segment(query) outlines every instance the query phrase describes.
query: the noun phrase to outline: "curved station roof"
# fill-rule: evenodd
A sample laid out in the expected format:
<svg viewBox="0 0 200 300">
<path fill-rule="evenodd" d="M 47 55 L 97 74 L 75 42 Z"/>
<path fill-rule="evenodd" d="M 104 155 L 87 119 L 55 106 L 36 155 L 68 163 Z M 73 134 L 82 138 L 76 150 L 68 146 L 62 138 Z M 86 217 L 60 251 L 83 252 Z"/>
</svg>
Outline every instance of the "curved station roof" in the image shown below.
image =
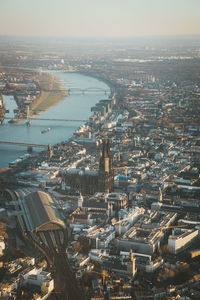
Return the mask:
<svg viewBox="0 0 200 300">
<path fill-rule="evenodd" d="M 52 230 L 63 229 L 65 228 L 65 224 L 60 217 L 55 203 L 49 194 L 46 193 L 42 191 L 39 191 L 28 194 L 24 199 L 24 210 L 26 217 L 25 219 L 26 223 L 28 229 L 32 231 L 41 231 Z"/>
</svg>

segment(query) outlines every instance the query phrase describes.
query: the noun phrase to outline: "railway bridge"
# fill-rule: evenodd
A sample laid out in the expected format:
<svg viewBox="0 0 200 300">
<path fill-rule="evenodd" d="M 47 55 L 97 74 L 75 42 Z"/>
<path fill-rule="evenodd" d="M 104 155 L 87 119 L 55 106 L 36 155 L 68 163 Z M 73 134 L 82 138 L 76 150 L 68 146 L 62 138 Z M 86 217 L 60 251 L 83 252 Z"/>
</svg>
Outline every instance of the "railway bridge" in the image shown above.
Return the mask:
<svg viewBox="0 0 200 300">
<path fill-rule="evenodd" d="M 34 148 L 32 147 L 39 148 L 44 148 L 49 149 L 50 145 L 40 144 L 28 143 L 24 142 L 20 142 L 4 141 L 0 141 L 0 144 L 14 145 L 21 146 L 25 146 L 30 147 Z"/>
<path fill-rule="evenodd" d="M 77 119 L 62 119 L 46 118 L 39 118 L 29 117 L 29 120 L 34 120 L 39 121 L 37 120 L 48 121 L 54 121 L 69 122 L 86 122 L 89 120 Z M 17 118 L 5 117 L 4 119 L 10 120 L 14 120 L 13 122 L 14 124 L 16 120 L 16 122 L 19 121 L 27 121 L 27 118 Z M 32 110 L 35 111 L 37 110 Z M 42 111 L 41 109 L 40 111 Z M 12 121 L 11 122 L 12 124 Z"/>
</svg>

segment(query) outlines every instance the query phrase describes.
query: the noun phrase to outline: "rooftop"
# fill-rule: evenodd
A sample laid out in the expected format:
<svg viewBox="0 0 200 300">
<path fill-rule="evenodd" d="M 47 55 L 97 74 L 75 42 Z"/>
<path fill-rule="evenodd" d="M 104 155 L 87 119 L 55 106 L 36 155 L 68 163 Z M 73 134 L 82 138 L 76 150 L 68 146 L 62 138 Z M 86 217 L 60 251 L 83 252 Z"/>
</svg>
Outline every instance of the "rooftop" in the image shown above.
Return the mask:
<svg viewBox="0 0 200 300">
<path fill-rule="evenodd" d="M 39 231 L 48 229 L 48 226 L 53 226 L 54 229 L 62 228 L 66 228 L 64 223 L 61 219 L 57 210 L 55 203 L 49 194 L 46 193 L 41 191 L 37 191 L 29 194 L 25 197 L 25 203 L 26 209 L 25 207 L 26 214 L 28 214 L 32 222 L 33 230 Z"/>
</svg>

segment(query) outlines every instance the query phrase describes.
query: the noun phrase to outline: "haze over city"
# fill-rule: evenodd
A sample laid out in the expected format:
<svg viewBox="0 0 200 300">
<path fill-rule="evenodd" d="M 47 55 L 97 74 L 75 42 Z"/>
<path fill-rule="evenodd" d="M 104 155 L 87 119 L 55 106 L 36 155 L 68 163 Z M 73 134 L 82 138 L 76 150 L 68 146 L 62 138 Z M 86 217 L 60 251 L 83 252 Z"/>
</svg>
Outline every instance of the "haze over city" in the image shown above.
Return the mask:
<svg viewBox="0 0 200 300">
<path fill-rule="evenodd" d="M 72 0 L 60 0 L 56 1 L 50 0 L 37 0 L 33 1 L 21 0 L 14 0 L 10 1 L 4 0 L 0 0 L 0 35 L 7 35 L 34 36 L 46 36 L 87 37 L 127 37 L 163 35 L 200 35 L 200 20 L 199 16 L 200 8 L 200 1 L 196 0 L 124 0 L 126 1 L 118 0 Z"/>
<path fill-rule="evenodd" d="M 62 300 L 100 300 L 127 299 L 131 300 L 152 299 L 172 300 L 179 299 L 200 300 L 200 96 L 200 0 L 9 0 L 0 0 L 0 299 L 23 300 L 35 299 Z"/>
</svg>

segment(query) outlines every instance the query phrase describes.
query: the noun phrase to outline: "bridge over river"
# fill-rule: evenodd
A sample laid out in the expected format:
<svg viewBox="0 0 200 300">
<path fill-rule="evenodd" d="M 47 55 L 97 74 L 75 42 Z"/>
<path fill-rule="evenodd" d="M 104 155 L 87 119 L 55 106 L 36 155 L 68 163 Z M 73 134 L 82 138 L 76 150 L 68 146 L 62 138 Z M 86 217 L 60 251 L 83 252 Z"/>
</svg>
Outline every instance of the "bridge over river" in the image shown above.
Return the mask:
<svg viewBox="0 0 200 300">
<path fill-rule="evenodd" d="M 48 149 L 49 147 L 49 145 L 39 144 L 30 143 L 18 142 L 4 141 L 0 141 L 0 144 L 2 144 L 14 145 L 21 146 L 30 147 L 34 148 L 32 147 L 39 148 L 44 148 Z"/>
<path fill-rule="evenodd" d="M 102 93 L 106 95 L 106 94 L 110 94 L 110 89 L 107 89 L 99 87 L 92 87 L 84 88 L 73 87 L 66 89 L 67 88 L 51 89 L 43 89 L 43 91 L 48 92 L 57 92 L 61 91 L 68 92 L 68 94 L 72 94 L 71 93 L 75 94 L 79 93 L 78 94 L 82 93 L 80 94 L 91 93 Z"/>
<path fill-rule="evenodd" d="M 27 147 L 32 146 L 33 148 L 33 152 L 37 155 L 40 150 L 46 150 L 49 144 L 56 145 L 62 142 L 67 142 L 77 129 L 85 123 L 89 122 L 92 114 L 91 107 L 95 106 L 102 99 L 108 100 L 110 93 L 110 89 L 107 84 L 94 78 L 77 73 L 69 73 L 57 72 L 56 76 L 60 78 L 61 83 L 66 92 L 70 89 L 71 94 L 57 104 L 44 111 L 40 111 L 41 114 L 30 110 L 31 115 L 29 115 L 31 126 L 26 126 L 27 121 L 27 117 L 24 113 L 23 119 L 17 119 L 14 110 L 17 110 L 16 102 L 12 96 L 6 95 L 4 96 L 4 100 L 7 110 L 9 110 L 5 117 L 4 122 L 0 128 L 0 149 L 1 153 L 0 158 L 0 168 L 8 166 L 9 163 L 15 161 L 18 157 L 23 156 L 26 152 Z M 6 145 L 5 141 L 11 142 Z M 45 132 L 49 127 L 51 130 Z M 55 86 L 53 89 L 60 88 Z M 81 94 L 85 92 L 85 96 Z M 39 147 L 36 145 L 44 145 Z M 105 90 L 108 93 L 105 95 Z M 46 134 L 42 134 L 43 131 Z"/>
<path fill-rule="evenodd" d="M 56 121 L 60 122 L 58 121 L 64 122 L 62 121 L 67 122 L 86 122 L 89 120 L 77 119 L 62 119 L 58 118 L 60 119 L 52 118 L 39 118 L 29 117 L 28 119 L 31 120 L 35 120 L 50 121 Z M 22 120 L 27 121 L 27 119 L 28 118 L 19 118 L 5 117 L 4 119 L 11 120 L 22 121 L 24 121 Z"/>
</svg>

